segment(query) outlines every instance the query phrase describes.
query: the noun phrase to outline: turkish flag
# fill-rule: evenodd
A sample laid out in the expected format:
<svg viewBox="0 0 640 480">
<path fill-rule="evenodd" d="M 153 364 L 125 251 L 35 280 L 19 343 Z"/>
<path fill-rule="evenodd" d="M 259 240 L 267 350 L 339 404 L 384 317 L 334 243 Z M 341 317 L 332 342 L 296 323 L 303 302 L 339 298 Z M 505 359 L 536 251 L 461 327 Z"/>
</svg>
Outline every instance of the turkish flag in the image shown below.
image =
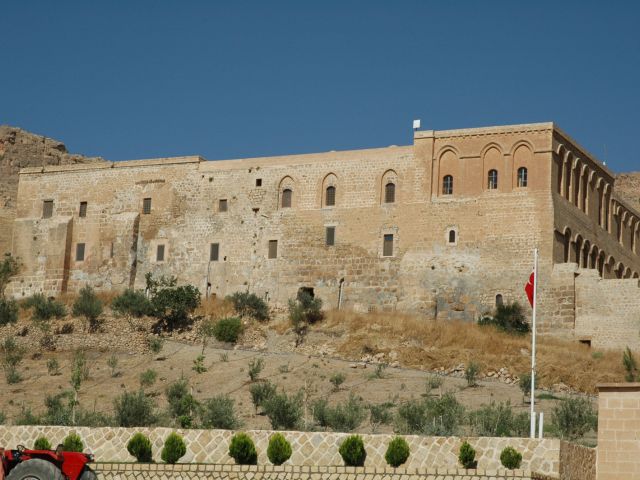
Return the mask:
<svg viewBox="0 0 640 480">
<path fill-rule="evenodd" d="M 527 295 L 529 302 L 533 308 L 534 296 L 535 275 L 536 274 L 532 272 L 530 276 L 529 280 L 525 287 L 525 291 Z"/>
</svg>

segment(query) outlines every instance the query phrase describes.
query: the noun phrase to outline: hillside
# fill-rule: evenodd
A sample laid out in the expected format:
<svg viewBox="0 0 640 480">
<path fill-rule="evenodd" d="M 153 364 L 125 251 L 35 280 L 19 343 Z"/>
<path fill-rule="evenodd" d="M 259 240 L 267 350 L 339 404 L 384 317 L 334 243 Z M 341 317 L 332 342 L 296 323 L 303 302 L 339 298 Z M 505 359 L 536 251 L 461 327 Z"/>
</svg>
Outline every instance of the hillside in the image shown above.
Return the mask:
<svg viewBox="0 0 640 480">
<path fill-rule="evenodd" d="M 10 250 L 12 223 L 15 215 L 18 179 L 18 174 L 21 168 L 38 166 L 73 164 L 104 161 L 98 157 L 86 157 L 82 155 L 69 153 L 64 143 L 57 140 L 34 134 L 13 126 L 0 125 L 0 254 Z"/>
</svg>

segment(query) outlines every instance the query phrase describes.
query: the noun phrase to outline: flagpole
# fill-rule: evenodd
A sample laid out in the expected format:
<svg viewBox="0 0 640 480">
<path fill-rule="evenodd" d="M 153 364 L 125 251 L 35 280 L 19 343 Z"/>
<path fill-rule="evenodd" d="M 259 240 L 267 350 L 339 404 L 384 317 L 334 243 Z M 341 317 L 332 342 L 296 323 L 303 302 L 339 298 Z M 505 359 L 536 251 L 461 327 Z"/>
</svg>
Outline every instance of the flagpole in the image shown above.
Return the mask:
<svg viewBox="0 0 640 480">
<path fill-rule="evenodd" d="M 537 275 L 538 265 L 538 251 L 537 247 L 534 251 L 534 276 L 533 295 L 532 334 L 532 349 L 531 372 L 531 389 L 530 393 L 531 397 L 530 404 L 530 437 L 535 439 L 535 411 L 534 407 L 535 397 L 535 384 L 536 362 L 536 320 L 537 298 L 538 274 Z"/>
</svg>

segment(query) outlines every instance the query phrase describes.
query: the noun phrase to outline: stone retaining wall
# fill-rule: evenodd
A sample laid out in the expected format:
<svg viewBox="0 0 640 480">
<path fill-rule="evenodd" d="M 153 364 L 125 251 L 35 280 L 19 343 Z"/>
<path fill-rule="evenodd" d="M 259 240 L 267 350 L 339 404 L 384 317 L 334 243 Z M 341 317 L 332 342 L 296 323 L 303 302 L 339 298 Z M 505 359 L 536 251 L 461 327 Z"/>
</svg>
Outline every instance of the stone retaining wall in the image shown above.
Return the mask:
<svg viewBox="0 0 640 480">
<path fill-rule="evenodd" d="M 560 448 L 560 467 L 559 471 L 561 480 L 596 480 L 596 449 L 582 446 L 562 441 Z"/>
<path fill-rule="evenodd" d="M 284 478 L 292 480 L 329 480 L 348 479 L 369 480 L 502 480 L 510 479 L 534 480 L 529 472 L 520 470 L 468 470 L 452 468 L 433 468 L 424 470 L 383 468 L 325 467 L 299 466 L 282 466 L 262 465 L 256 466 L 179 464 L 175 465 L 151 464 L 115 464 L 97 464 L 95 469 L 101 480 L 189 480 L 230 479 L 278 480 Z"/>
<path fill-rule="evenodd" d="M 68 433 L 74 431 L 80 435 L 89 451 L 95 454 L 97 460 L 104 462 L 129 462 L 135 460 L 126 451 L 126 444 L 133 434 L 139 431 L 148 436 L 152 442 L 154 459 L 159 459 L 164 440 L 172 430 L 167 428 L 143 428 L 139 429 L 37 426 L 0 426 L 0 444 L 11 449 L 20 443 L 30 447 L 38 436 L 45 435 L 53 445 L 61 442 Z M 555 439 L 499 438 L 465 438 L 475 448 L 479 469 L 496 471 L 502 467 L 499 457 L 504 447 L 511 446 L 523 454 L 522 469 L 529 471 L 534 471 L 558 477 L 559 467 L 560 441 Z M 293 454 L 287 464 L 293 466 L 342 466 L 343 462 L 338 452 L 339 445 L 346 435 L 341 433 L 292 431 L 283 433 L 292 446 Z M 411 454 L 406 465 L 408 470 L 447 469 L 458 470 L 458 454 L 460 446 L 465 439 L 457 437 L 436 437 L 404 436 L 410 447 Z M 187 454 L 180 460 L 185 463 L 233 464 L 233 460 L 228 454 L 228 445 L 234 432 L 225 430 L 177 430 L 184 438 L 187 445 Z M 367 453 L 366 468 L 387 468 L 384 454 L 393 435 L 362 435 Z M 259 465 L 269 465 L 266 451 L 271 431 L 247 431 L 256 444 Z"/>
</svg>

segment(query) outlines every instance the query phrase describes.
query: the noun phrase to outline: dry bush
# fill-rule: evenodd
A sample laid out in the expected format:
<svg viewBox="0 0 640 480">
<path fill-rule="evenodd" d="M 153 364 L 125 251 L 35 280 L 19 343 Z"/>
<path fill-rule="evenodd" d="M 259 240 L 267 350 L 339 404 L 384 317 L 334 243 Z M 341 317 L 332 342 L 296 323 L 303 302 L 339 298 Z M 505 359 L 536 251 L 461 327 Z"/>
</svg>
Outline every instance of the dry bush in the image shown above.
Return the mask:
<svg viewBox="0 0 640 480">
<path fill-rule="evenodd" d="M 432 369 L 443 367 L 447 368 L 460 363 L 468 363 L 473 360 L 496 370 L 506 365 L 513 375 L 530 369 L 530 335 L 517 336 L 502 332 L 492 327 L 483 327 L 471 322 L 436 320 L 400 313 L 385 314 L 381 313 L 360 314 L 346 311 L 328 312 L 323 328 L 342 329 L 349 334 L 338 348 L 343 355 L 353 358 L 366 353 L 396 351 L 402 364 L 409 367 Z M 618 381 L 625 376 L 619 351 L 606 351 L 594 358 L 590 349 L 572 340 L 538 335 L 537 356 L 539 383 L 540 387 L 550 387 L 555 384 L 563 383 L 581 391 L 593 393 L 597 383 Z"/>
<path fill-rule="evenodd" d="M 208 298 L 203 298 L 199 307 L 195 311 L 195 315 L 207 317 L 214 319 L 218 319 L 230 317 L 235 315 L 233 304 L 228 300 L 219 298 L 212 295 Z"/>
</svg>

